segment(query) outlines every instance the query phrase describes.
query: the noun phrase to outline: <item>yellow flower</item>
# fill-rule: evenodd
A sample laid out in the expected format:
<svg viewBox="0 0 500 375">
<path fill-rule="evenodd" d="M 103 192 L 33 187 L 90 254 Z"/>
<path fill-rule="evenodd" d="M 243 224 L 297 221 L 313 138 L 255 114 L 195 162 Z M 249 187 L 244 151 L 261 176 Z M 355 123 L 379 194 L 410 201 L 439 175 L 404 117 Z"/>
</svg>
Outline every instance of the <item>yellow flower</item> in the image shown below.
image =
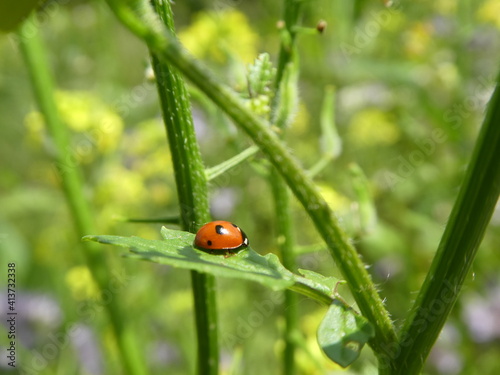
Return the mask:
<svg viewBox="0 0 500 375">
<path fill-rule="evenodd" d="M 93 160 L 98 153 L 106 153 L 113 150 L 117 147 L 119 141 L 123 130 L 123 122 L 121 118 L 114 109 L 104 103 L 94 94 L 90 92 L 78 91 L 59 91 L 55 93 L 55 98 L 62 121 L 73 131 L 70 147 L 72 156 L 80 162 L 89 162 Z M 44 132 L 44 119 L 40 112 L 34 111 L 27 114 L 25 118 L 25 125 L 28 130 L 28 141 L 39 146 L 41 145 Z"/>
<path fill-rule="evenodd" d="M 407 54 L 411 57 L 426 57 L 430 46 L 432 42 L 434 30 L 431 24 L 420 22 L 416 22 L 413 26 L 409 28 L 405 35 L 405 49 Z"/>
<path fill-rule="evenodd" d="M 328 185 L 324 184 L 318 184 L 319 189 L 321 194 L 332 210 L 336 212 L 344 213 L 349 212 L 350 208 L 351 202 L 347 197 L 341 194 L 334 189 Z"/>
<path fill-rule="evenodd" d="M 490 0 L 483 3 L 480 9 L 478 10 L 477 15 L 478 19 L 485 22 L 490 22 L 494 24 L 498 28 L 500 28 L 500 2 L 497 0 Z"/>
<path fill-rule="evenodd" d="M 76 300 L 97 299 L 99 295 L 99 290 L 92 278 L 91 274 L 89 270 L 86 266 L 75 266 L 67 272 L 65 277 L 65 281 L 72 294 L 74 299 Z"/>
<path fill-rule="evenodd" d="M 220 63 L 225 63 L 230 59 L 231 55 L 235 55 L 238 59 L 246 63 L 252 63 L 257 53 L 257 48 L 258 36 L 251 28 L 244 14 L 236 10 L 226 10 L 218 12 L 203 12 L 198 14 L 190 27 L 179 33 L 179 38 L 186 48 L 197 57 L 202 58 L 209 58 Z"/>
<path fill-rule="evenodd" d="M 65 123 L 72 129 L 78 133 L 84 133 L 88 146 L 97 148 L 97 150 L 104 153 L 115 149 L 117 145 L 123 129 L 123 122 L 121 118 L 112 108 L 102 101 L 94 94 L 90 92 L 78 91 L 73 92 L 67 91 L 57 91 L 56 97 L 58 108 Z M 79 142 L 83 148 L 83 141 Z"/>
<path fill-rule="evenodd" d="M 356 144 L 362 146 L 390 145 L 398 141 L 400 137 L 400 131 L 396 124 L 393 122 L 388 114 L 378 109 L 366 109 L 353 116 L 350 122 L 348 135 L 351 141 Z"/>
<path fill-rule="evenodd" d="M 453 0 L 439 0 L 435 2 L 434 6 L 438 12 L 444 15 L 448 15 L 453 14 L 456 12 L 457 4 L 457 2 Z"/>
<path fill-rule="evenodd" d="M 310 115 L 307 108 L 303 103 L 299 102 L 298 104 L 297 111 L 290 127 L 291 132 L 296 135 L 303 135 L 310 131 L 309 125 L 310 121 Z"/>
<path fill-rule="evenodd" d="M 112 206 L 115 204 L 122 205 L 131 202 L 140 202 L 149 194 L 144 185 L 144 182 L 142 176 L 133 170 L 126 169 L 119 165 L 109 165 L 102 169 L 101 178 L 96 189 L 95 196 L 97 203 L 101 204 L 105 203 Z"/>
<path fill-rule="evenodd" d="M 45 134 L 44 123 L 44 119 L 41 113 L 36 111 L 32 111 L 25 116 L 24 123 L 27 130 L 27 141 L 31 144 L 38 147 L 42 145 L 43 138 Z"/>
</svg>

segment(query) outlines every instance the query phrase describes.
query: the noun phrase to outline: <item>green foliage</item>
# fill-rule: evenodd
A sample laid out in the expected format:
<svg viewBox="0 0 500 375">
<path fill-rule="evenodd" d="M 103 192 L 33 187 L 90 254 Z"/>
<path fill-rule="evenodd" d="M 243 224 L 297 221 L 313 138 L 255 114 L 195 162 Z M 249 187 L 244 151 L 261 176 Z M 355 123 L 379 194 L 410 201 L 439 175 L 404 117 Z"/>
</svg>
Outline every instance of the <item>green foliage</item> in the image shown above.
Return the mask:
<svg viewBox="0 0 500 375">
<path fill-rule="evenodd" d="M 271 104 L 274 94 L 271 89 L 276 71 L 270 60 L 269 54 L 263 53 L 258 56 L 254 63 L 248 67 L 247 78 L 247 86 L 249 105 L 250 109 L 255 113 L 265 118 L 269 118 L 271 110 Z"/>
<path fill-rule="evenodd" d="M 422 371 L 430 375 L 499 373 L 498 332 L 483 323 L 496 316 L 495 297 L 500 289 L 498 248 L 500 217 L 493 198 L 484 199 L 495 186 L 497 153 L 488 152 L 475 160 L 491 167 L 469 178 L 469 190 L 450 217 L 495 80 L 500 59 L 498 1 L 412 3 L 348 2 L 286 0 L 282 2 L 177 2 L 172 5 L 182 44 L 212 71 L 214 79 L 199 83 L 198 69 L 188 73 L 197 140 L 205 166 L 197 171 L 210 180 L 205 192 L 214 218 L 236 221 L 249 236 L 253 248 L 283 256 L 283 249 L 293 249 L 292 257 L 280 259 L 296 280 L 285 291 L 296 297 L 295 302 L 264 284 L 237 282 L 246 271 L 236 270 L 232 277 L 217 279 L 221 371 L 238 374 L 279 373 L 291 360 L 297 374 L 336 374 L 344 371 L 322 353 L 315 336 L 340 327 L 339 320 L 319 326 L 327 313 L 325 306 L 307 302 L 312 298 L 331 298 L 332 280 L 343 279 L 340 262 L 333 261 L 316 225 L 290 195 L 286 218 L 293 237 L 282 231 L 268 176 L 284 185 L 276 170 L 269 167 L 273 151 L 258 151 L 259 131 L 248 137 L 236 116 L 242 101 L 260 119 L 276 118 L 282 129 L 262 120 L 304 167 L 361 258 L 397 328 L 402 327 L 415 341 L 401 349 L 396 344 L 383 348 L 383 360 L 418 364 L 410 369 L 400 366 L 402 375 L 420 369 L 420 360 L 433 348 Z M 101 372 L 113 374 L 123 371 L 107 315 L 108 301 L 118 301 L 124 308 L 115 323 L 134 333 L 147 359 L 149 373 L 195 374 L 197 346 L 189 272 L 184 269 L 128 259 L 142 254 L 119 257 L 111 247 L 95 246 L 96 258 L 112 282 L 102 295 L 84 261 L 73 224 L 75 216 L 65 203 L 56 171 L 81 172 L 81 200 L 90 206 L 93 229 L 85 232 L 158 240 L 160 233 L 157 217 L 177 229 L 186 210 L 177 196 L 171 150 L 165 141 L 155 86 L 150 82 L 149 56 L 142 40 L 131 37 L 103 2 L 49 2 L 27 26 L 30 33 L 44 39 L 55 83 L 56 108 L 69 134 L 62 146 L 65 160 L 54 162 L 57 141 L 45 130 L 18 49 L 20 35 L 0 37 L 0 158 L 3 166 L 0 181 L 0 258 L 4 264 L 15 260 L 24 296 L 50 300 L 53 320 L 48 324 L 41 309 L 33 309 L 33 324 L 23 325 L 32 339 L 29 351 L 19 347 L 21 371 L 26 369 L 33 353 L 43 353 L 48 335 L 62 338 L 74 323 L 83 323 L 96 337 L 89 345 L 105 354 L 81 360 L 82 351 L 70 345 L 60 348 L 39 374 L 89 372 L 88 364 L 101 365 Z M 437 295 L 452 296 L 445 282 L 459 272 L 463 289 L 441 314 L 424 314 Z M 377 361 L 367 348 L 345 371 L 354 374 L 374 374 Z M 203 91 L 221 83 L 240 100 L 215 105 Z M 225 259 L 199 253 L 225 266 L 255 252 Z M 252 103 L 248 88 L 251 75 L 253 89 L 266 91 Z M 321 18 L 329 25 L 322 35 L 311 31 Z M 493 215 L 480 246 L 480 238 L 490 214 L 482 209 L 487 204 Z M 300 70 L 287 72 L 287 60 L 300 61 Z M 271 61 L 277 69 L 271 91 L 268 83 Z M 422 328 L 425 316 L 430 318 L 423 338 L 413 334 Z M 273 111 L 279 98 L 283 98 L 283 112 Z M 295 357 L 284 354 L 292 342 L 295 347 Z M 348 304 L 360 310 L 352 296 L 345 294 Z M 147 24 L 161 27 L 151 12 Z M 122 346 L 125 350 L 132 336 L 126 334 Z M 296 313 L 296 329 L 287 330 Z M 142 218 L 127 222 L 116 217 Z M 294 179 L 294 190 L 304 188 Z M 267 51 L 269 57 L 259 57 L 259 51 Z M 429 280 L 416 298 L 426 276 Z M 437 248 L 439 254 L 428 272 Z M 281 16 L 291 22 L 275 22 Z M 493 144 L 496 136 L 486 137 Z"/>
<path fill-rule="evenodd" d="M 274 80 L 276 72 L 271 62 L 269 54 L 265 53 L 261 53 L 257 58 L 253 64 L 249 66 L 247 75 L 249 96 L 254 97 L 261 95 L 265 95 L 269 96 L 272 95 L 271 86 Z"/>
<path fill-rule="evenodd" d="M 261 256 L 250 248 L 228 258 L 222 256 L 212 255 L 196 249 L 192 247 L 195 235 L 187 232 L 172 230 L 163 227 L 161 232 L 164 241 L 148 240 L 137 237 L 103 236 L 85 236 L 86 240 L 128 248 L 141 259 L 182 268 L 189 269 L 218 276 L 236 278 L 254 281 L 262 284 L 274 290 L 280 290 L 288 288 L 295 289 L 315 298 L 322 303 L 328 303 L 331 299 L 331 295 L 336 278 L 330 277 L 324 277 L 311 271 L 301 270 L 305 277 L 294 274 L 282 266 L 276 255 L 271 253 Z"/>
<path fill-rule="evenodd" d="M 18 32 L 21 41 L 20 45 L 29 72 L 38 106 L 44 117 L 47 129 L 53 143 L 52 158 L 57 167 L 58 175 L 61 180 L 66 202 L 72 215 L 75 230 L 81 234 L 93 230 L 94 225 L 91 210 L 84 198 L 81 171 L 78 166 L 72 166 L 66 169 L 62 167 L 70 157 L 71 148 L 68 134 L 56 105 L 54 89 L 54 84 L 48 64 L 43 43 L 39 36 L 29 36 L 29 22 L 34 20 L 33 16 L 22 24 Z M 114 298 L 105 305 L 117 344 L 124 371 L 131 375 L 141 375 L 146 373 L 144 361 L 138 347 L 134 332 L 126 325 L 120 298 Z M 100 257 L 99 252 L 95 246 L 88 244 L 82 248 L 82 253 L 93 280 L 101 291 L 106 290 L 111 282 L 111 276 L 107 271 L 110 261 Z"/>
<path fill-rule="evenodd" d="M 500 156 L 500 79 L 489 104 L 488 112 L 479 135 L 466 175 L 432 265 L 405 327 L 402 331 L 401 346 L 405 347 L 400 356 L 394 359 L 400 374 L 419 374 L 421 367 L 418 361 L 412 359 L 415 350 L 422 354 L 423 359 L 428 355 L 440 332 L 448 315 L 458 298 L 458 294 L 477 252 L 500 195 L 500 170 L 498 163 Z M 432 318 L 428 316 L 428 311 L 432 311 Z M 436 306 L 440 306 L 440 310 L 436 311 Z M 425 331 L 420 327 L 425 324 Z"/>
<path fill-rule="evenodd" d="M 353 363 L 359 356 L 361 350 L 368 341 L 373 338 L 375 333 L 371 324 L 364 318 L 354 311 L 341 300 L 335 298 L 318 328 L 318 342 L 322 349 L 329 358 L 343 367 L 346 367 Z"/>
</svg>

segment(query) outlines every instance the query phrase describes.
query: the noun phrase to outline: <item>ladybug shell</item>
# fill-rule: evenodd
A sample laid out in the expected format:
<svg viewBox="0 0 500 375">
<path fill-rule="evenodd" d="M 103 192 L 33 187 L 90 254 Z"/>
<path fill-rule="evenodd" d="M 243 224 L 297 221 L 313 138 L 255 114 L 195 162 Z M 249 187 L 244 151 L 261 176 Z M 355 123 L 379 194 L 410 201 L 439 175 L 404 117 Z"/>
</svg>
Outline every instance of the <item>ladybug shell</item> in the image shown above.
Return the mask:
<svg viewBox="0 0 500 375">
<path fill-rule="evenodd" d="M 235 224 L 225 221 L 213 221 L 202 226 L 197 233 L 194 242 L 194 247 L 212 254 L 222 254 L 235 253 L 248 246 L 249 242 L 247 237 L 243 231 Z"/>
</svg>

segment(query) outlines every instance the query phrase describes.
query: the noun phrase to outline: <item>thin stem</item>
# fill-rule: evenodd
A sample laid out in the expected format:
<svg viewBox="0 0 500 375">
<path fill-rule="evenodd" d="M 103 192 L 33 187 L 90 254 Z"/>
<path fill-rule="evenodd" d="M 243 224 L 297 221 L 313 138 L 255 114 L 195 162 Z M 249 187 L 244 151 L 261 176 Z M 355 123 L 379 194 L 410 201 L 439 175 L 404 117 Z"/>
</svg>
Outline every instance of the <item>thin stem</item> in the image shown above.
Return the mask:
<svg viewBox="0 0 500 375">
<path fill-rule="evenodd" d="M 260 149 L 256 146 L 251 146 L 249 147 L 233 157 L 213 167 L 206 169 L 207 180 L 210 181 L 214 179 L 220 175 L 235 167 L 252 156 L 256 154 Z"/>
<path fill-rule="evenodd" d="M 164 120 L 168 138 L 175 176 L 181 216 L 181 224 L 184 230 L 194 232 L 203 224 L 210 221 L 209 207 L 207 193 L 207 179 L 196 139 L 188 94 L 182 77 L 174 66 L 165 61 L 161 61 L 156 51 L 151 49 L 152 58 Z M 191 270 L 191 274 L 198 347 L 197 374 L 216 375 L 218 371 L 219 351 L 217 337 L 217 320 L 215 282 L 215 277 Z M 173 15 L 168 1 L 154 0 L 152 2 L 161 19 L 170 32 L 174 33 Z"/>
<path fill-rule="evenodd" d="M 278 89 L 283 77 L 287 64 L 297 58 L 295 46 L 296 32 L 294 28 L 299 20 L 300 14 L 301 3 L 294 0 L 284 0 L 284 21 L 285 23 L 283 33 L 284 31 L 284 37 L 281 42 L 276 76 L 275 81 L 275 90 Z M 274 100 L 278 100 L 278 95 L 276 95 Z"/>
<path fill-rule="evenodd" d="M 328 154 L 324 153 L 320 158 L 307 172 L 307 173 L 310 178 L 314 178 L 316 176 L 328 166 L 329 166 L 334 158 L 333 154 Z"/>
<path fill-rule="evenodd" d="M 289 270 L 294 271 L 296 267 L 296 256 L 294 252 L 295 240 L 290 200 L 290 194 L 287 186 L 281 176 L 275 173 L 271 173 L 270 177 L 275 207 L 275 213 L 277 225 L 277 235 L 278 243 L 284 267 Z M 283 361 L 283 374 L 293 374 L 296 372 L 295 367 L 295 349 L 296 343 L 294 339 L 295 334 L 298 330 L 298 294 L 286 289 L 284 306 L 285 326 L 286 331 L 285 336 L 285 347 Z"/>
<path fill-rule="evenodd" d="M 196 60 L 183 49 L 171 34 L 164 30 L 159 31 L 141 18 L 119 0 L 107 0 L 114 12 L 127 27 L 146 42 L 162 61 L 169 62 L 174 65 L 225 112 L 232 118 L 235 123 L 255 142 L 284 178 L 294 194 L 304 207 L 327 245 L 332 256 L 347 282 L 361 312 L 374 325 L 376 336 L 370 343 L 376 354 L 382 353 L 384 348 L 389 347 L 396 341 L 396 336 L 392 323 L 373 282 L 364 265 L 348 237 L 340 227 L 336 218 L 310 178 L 306 174 L 298 162 L 290 153 L 272 130 L 270 124 L 254 115 L 234 93 L 223 85 Z"/>
<path fill-rule="evenodd" d="M 159 223 L 166 224 L 179 225 L 180 223 L 180 219 L 179 215 L 173 215 L 173 216 L 158 218 L 134 218 L 120 217 L 116 217 L 115 220 L 123 222 L 136 223 Z"/>
<path fill-rule="evenodd" d="M 308 254 L 314 252 L 316 252 L 326 250 L 326 246 L 322 241 L 321 243 L 311 244 L 312 245 L 297 246 L 295 247 L 295 251 L 297 255 Z"/>
<path fill-rule="evenodd" d="M 289 286 L 289 290 L 299 293 L 317 301 L 325 306 L 329 306 L 333 302 L 333 298 L 329 297 L 315 289 L 308 286 L 308 285 L 300 283 L 296 283 L 290 287 Z M 294 334 L 291 331 L 290 334 Z M 289 339 L 293 339 L 293 335 L 292 337 Z"/>
<path fill-rule="evenodd" d="M 457 299 L 465 278 L 468 273 L 500 195 L 500 86 L 498 82 L 489 106 L 489 110 L 477 140 L 469 166 L 458 196 L 429 272 L 400 336 L 399 349 L 391 359 L 397 371 L 393 374 L 415 375 L 419 373 L 430 351 Z"/>
<path fill-rule="evenodd" d="M 281 176 L 275 173 L 271 173 L 270 178 L 275 206 L 276 224 L 278 244 L 284 266 L 288 269 L 294 271 L 296 267 L 295 241 L 291 206 L 290 201 L 290 194 L 286 183 Z M 286 66 L 294 64 L 291 69 L 298 69 L 295 42 L 295 30 L 293 29 L 298 21 L 300 14 L 300 5 L 292 0 L 285 0 L 284 8 L 285 31 L 290 37 L 281 41 L 278 64 L 274 87 L 275 94 L 272 103 L 272 112 L 276 112 L 280 98 L 286 93 L 280 92 Z M 283 356 L 283 374 L 292 375 L 296 373 L 295 356 L 299 317 L 298 304 L 298 295 L 289 289 L 284 292 L 285 298 L 284 306 L 285 328 L 285 346 Z M 291 114 L 285 113 L 283 117 L 287 118 Z"/>
<path fill-rule="evenodd" d="M 91 233 L 95 233 L 94 225 L 91 211 L 84 197 L 83 186 L 83 179 L 77 164 L 69 162 L 73 159 L 71 146 L 67 130 L 59 115 L 54 98 L 54 84 L 51 76 L 45 49 L 39 34 L 23 28 L 27 25 L 31 25 L 33 21 L 27 20 L 20 29 L 18 33 L 20 45 L 29 72 L 38 106 L 44 117 L 48 131 L 53 141 L 53 152 L 52 156 L 57 168 L 67 203 L 69 207 L 77 233 L 82 237 Z M 119 296 L 115 295 L 108 302 L 103 304 L 108 314 L 118 346 L 122 364 L 127 374 L 136 375 L 146 375 L 145 362 L 141 357 L 137 342 L 130 325 L 126 323 Z M 110 276 L 108 263 L 104 254 L 95 244 L 87 242 L 82 245 L 83 252 L 88 267 L 101 292 L 112 288 L 113 281 Z"/>
</svg>

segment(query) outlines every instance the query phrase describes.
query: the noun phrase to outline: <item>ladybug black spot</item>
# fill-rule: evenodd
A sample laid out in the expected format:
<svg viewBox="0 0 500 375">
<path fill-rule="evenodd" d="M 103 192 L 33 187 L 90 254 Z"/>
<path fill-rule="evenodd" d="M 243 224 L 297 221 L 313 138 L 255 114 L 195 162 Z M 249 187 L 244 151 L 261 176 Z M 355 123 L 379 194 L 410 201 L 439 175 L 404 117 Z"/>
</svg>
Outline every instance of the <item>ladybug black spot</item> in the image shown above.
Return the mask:
<svg viewBox="0 0 500 375">
<path fill-rule="evenodd" d="M 220 235 L 225 234 L 226 232 L 225 228 L 221 225 L 216 225 L 215 230 L 216 228 L 216 233 Z"/>
<path fill-rule="evenodd" d="M 208 240 L 207 243 L 208 246 L 212 246 L 212 241 L 210 240 Z"/>
</svg>

